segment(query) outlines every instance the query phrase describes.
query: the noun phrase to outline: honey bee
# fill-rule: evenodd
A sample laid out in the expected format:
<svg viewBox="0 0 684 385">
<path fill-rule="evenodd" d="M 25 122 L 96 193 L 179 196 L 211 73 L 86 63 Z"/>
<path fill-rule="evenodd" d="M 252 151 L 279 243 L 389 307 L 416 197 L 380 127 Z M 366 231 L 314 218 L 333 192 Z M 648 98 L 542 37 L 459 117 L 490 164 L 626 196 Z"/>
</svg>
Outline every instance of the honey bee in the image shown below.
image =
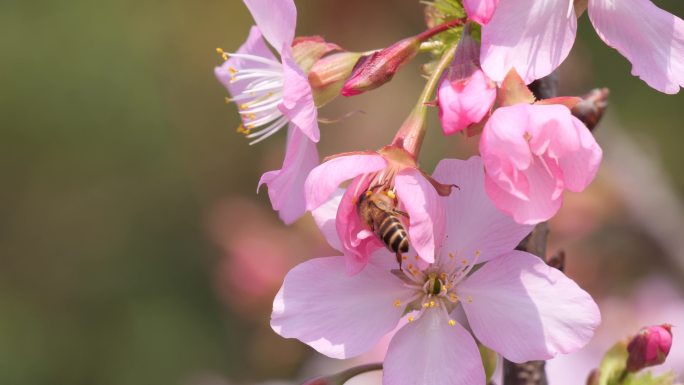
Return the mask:
<svg viewBox="0 0 684 385">
<path fill-rule="evenodd" d="M 359 197 L 357 205 L 357 213 L 379 239 L 381 239 L 388 249 L 396 254 L 396 259 L 401 269 L 402 253 L 409 251 L 409 241 L 407 232 L 398 215 L 400 215 L 408 218 L 408 214 L 402 211 L 396 209 L 397 203 L 396 197 L 392 191 L 384 190 L 379 190 L 375 191 L 371 188 Z"/>
</svg>

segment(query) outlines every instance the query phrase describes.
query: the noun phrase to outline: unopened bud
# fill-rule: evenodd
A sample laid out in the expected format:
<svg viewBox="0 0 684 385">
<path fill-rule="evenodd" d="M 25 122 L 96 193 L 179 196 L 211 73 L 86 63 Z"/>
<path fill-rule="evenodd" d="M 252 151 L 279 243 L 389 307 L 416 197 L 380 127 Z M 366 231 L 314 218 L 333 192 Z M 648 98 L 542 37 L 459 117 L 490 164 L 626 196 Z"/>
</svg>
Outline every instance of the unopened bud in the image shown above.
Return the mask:
<svg viewBox="0 0 684 385">
<path fill-rule="evenodd" d="M 661 364 L 664 362 L 670 350 L 672 343 L 671 325 L 667 324 L 652 326 L 643 328 L 637 335 L 632 338 L 627 347 L 629 353 L 626 370 L 629 372 L 636 372 L 644 368 Z"/>
<path fill-rule="evenodd" d="M 419 37 L 416 36 L 404 39 L 384 49 L 360 58 L 353 70 L 351 76 L 345 83 L 341 91 L 342 95 L 347 96 L 353 96 L 379 87 L 391 80 L 399 68 L 415 57 L 419 50 L 421 42 Z"/>
<path fill-rule="evenodd" d="M 349 77 L 355 64 L 361 55 L 360 53 L 352 52 L 341 52 L 334 53 L 319 59 L 314 63 L 308 75 L 308 79 L 311 86 L 316 106 L 320 107 L 331 101 L 338 96 L 344 83 Z"/>
</svg>

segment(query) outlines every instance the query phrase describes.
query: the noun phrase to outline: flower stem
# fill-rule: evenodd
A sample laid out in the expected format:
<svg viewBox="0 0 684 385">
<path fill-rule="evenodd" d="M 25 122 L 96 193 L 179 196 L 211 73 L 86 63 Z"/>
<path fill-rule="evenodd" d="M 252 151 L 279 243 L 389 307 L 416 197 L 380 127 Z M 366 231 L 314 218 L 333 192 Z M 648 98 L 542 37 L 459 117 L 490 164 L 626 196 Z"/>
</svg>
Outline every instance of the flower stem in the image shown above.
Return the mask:
<svg viewBox="0 0 684 385">
<path fill-rule="evenodd" d="M 425 31 L 415 36 L 421 41 L 424 41 L 434 36 L 435 35 L 445 31 L 453 27 L 464 24 L 468 19 L 465 18 L 461 19 L 456 19 L 440 24 Z"/>
<path fill-rule="evenodd" d="M 459 44 L 455 43 L 446 50 L 427 82 L 419 98 L 417 103 L 394 137 L 392 145 L 401 147 L 417 159 L 425 135 L 426 127 L 427 108 L 442 75 L 452 61 Z"/>
</svg>

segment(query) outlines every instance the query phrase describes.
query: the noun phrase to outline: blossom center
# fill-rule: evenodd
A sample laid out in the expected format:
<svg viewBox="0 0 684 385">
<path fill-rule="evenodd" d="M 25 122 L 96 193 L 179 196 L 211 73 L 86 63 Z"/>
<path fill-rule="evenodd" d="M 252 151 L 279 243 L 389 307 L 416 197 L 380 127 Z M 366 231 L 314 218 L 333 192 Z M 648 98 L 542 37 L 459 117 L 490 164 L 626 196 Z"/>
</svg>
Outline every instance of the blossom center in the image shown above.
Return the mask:
<svg viewBox="0 0 684 385">
<path fill-rule="evenodd" d="M 279 108 L 283 101 L 283 95 L 284 75 L 281 63 L 269 58 L 255 55 L 240 53 L 227 53 L 220 49 L 216 50 L 226 59 L 235 57 L 238 68 L 229 65 L 230 83 L 236 86 L 231 88 L 232 97 L 225 100 L 237 104 L 242 123 L 236 131 L 253 140 L 249 144 L 255 144 L 273 135 L 286 125 L 288 121 Z"/>
<path fill-rule="evenodd" d="M 414 295 L 406 306 L 408 311 L 418 311 L 418 318 L 426 311 L 436 310 L 442 312 L 449 325 L 453 326 L 457 323 L 449 316 L 462 300 L 473 302 L 471 297 L 461 298 L 458 294 L 458 285 L 472 270 L 481 252 L 477 251 L 471 261 L 465 258 L 457 259 L 454 253 L 448 253 L 440 258 L 436 258 L 435 263 L 422 270 L 410 263 L 400 274 L 400 278 L 405 281 L 408 287 L 414 290 Z M 394 306 L 399 306 L 396 301 Z M 409 322 L 413 318 L 409 317 Z"/>
</svg>

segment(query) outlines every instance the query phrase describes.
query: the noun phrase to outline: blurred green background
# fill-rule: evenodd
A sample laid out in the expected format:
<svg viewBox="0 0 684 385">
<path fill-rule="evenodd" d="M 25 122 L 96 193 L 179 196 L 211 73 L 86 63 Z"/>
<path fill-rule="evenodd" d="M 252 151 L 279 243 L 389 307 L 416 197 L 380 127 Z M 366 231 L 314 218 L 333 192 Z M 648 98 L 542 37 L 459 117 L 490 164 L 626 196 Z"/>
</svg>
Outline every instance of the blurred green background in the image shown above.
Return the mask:
<svg viewBox="0 0 684 385">
<path fill-rule="evenodd" d="M 286 230 L 269 209 L 265 192 L 254 195 L 260 173 L 280 166 L 285 135 L 253 147 L 233 131 L 238 124 L 234 106 L 224 105 L 225 91 L 213 77 L 213 67 L 221 63 L 215 48 L 236 49 L 246 36 L 252 18 L 239 0 L 208 1 L 158 0 L 84 1 L 6 0 L 0 3 L 0 109 L 3 137 L 0 141 L 0 167 L 4 181 L 0 199 L 0 384 L 104 384 L 192 384 L 205 375 L 241 381 L 294 377 L 310 351 L 296 342 L 279 339 L 268 327 L 269 304 L 278 281 L 256 300 L 220 280 L 228 278 L 220 270 L 232 257 L 230 246 L 248 214 L 261 218 L 247 232 L 257 237 L 269 231 L 285 234 L 274 252 L 298 251 L 277 276 L 297 261 L 327 251 L 307 218 Z M 684 160 L 682 123 L 684 95 L 663 96 L 629 74 L 629 63 L 599 41 L 584 15 L 580 23 L 581 35 L 561 73 L 564 92 L 578 94 L 600 85 L 612 89 L 610 114 L 657 157 L 671 177 L 677 195 L 684 191 Z M 298 35 L 319 34 L 353 51 L 379 48 L 423 29 L 422 8 L 416 1 L 299 0 Z M 331 118 L 361 107 L 366 113 L 323 128 L 322 155 L 357 149 L 373 149 L 387 142 L 414 102 L 422 83 L 415 63 L 401 71 L 394 82 L 371 94 L 335 103 L 320 113 Z M 468 141 L 458 136 L 442 141 L 433 117 L 423 163 L 429 171 L 444 155 L 465 156 Z M 656 2 L 673 13 L 684 16 L 684 5 L 677 0 Z M 255 254 L 256 269 L 269 270 L 273 265 Z M 617 230 L 609 242 L 622 243 Z"/>
</svg>

